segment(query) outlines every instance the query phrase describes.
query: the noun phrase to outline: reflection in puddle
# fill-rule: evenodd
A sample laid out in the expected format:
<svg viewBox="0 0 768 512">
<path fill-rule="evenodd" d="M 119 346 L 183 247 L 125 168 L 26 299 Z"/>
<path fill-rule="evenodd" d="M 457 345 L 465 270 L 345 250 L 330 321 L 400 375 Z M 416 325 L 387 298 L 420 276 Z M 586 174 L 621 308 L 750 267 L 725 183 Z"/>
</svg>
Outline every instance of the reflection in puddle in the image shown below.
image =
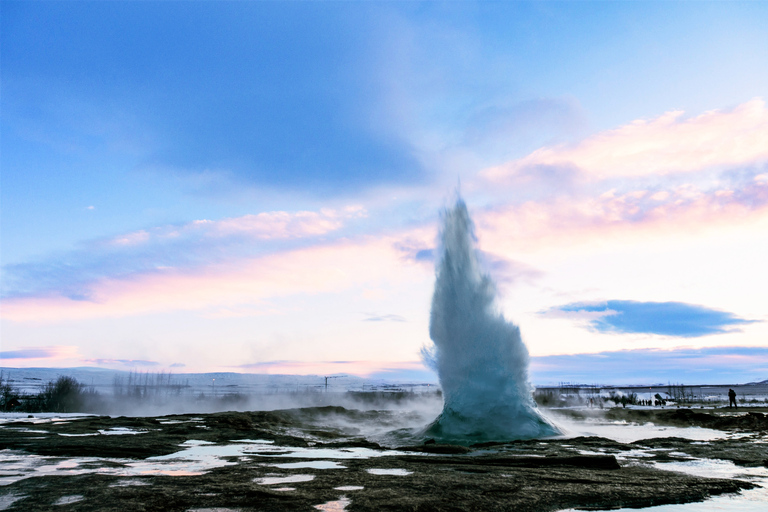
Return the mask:
<svg viewBox="0 0 768 512">
<path fill-rule="evenodd" d="M 566 438 L 585 436 L 597 436 L 623 443 L 631 443 L 645 439 L 650 439 L 670 437 L 676 437 L 696 441 L 710 441 L 734 436 L 722 431 L 699 427 L 683 427 L 659 426 L 649 423 L 643 425 L 630 423 L 623 421 L 611 422 L 589 419 L 582 421 L 574 421 L 568 418 L 556 417 L 556 423 L 566 431 Z"/>
<path fill-rule="evenodd" d="M 253 479 L 254 482 L 261 485 L 273 485 L 287 483 L 295 483 L 311 481 L 315 478 L 315 475 L 307 474 L 295 474 L 297 475 L 277 476 L 264 477 Z"/>
<path fill-rule="evenodd" d="M 768 468 L 762 467 L 747 467 L 737 466 L 731 461 L 716 459 L 694 459 L 687 461 L 661 462 L 654 463 L 653 466 L 658 469 L 678 472 L 701 477 L 731 479 L 737 478 L 748 479 L 755 477 L 765 479 L 768 485 Z"/>
<path fill-rule="evenodd" d="M 339 500 L 326 502 L 326 503 L 314 506 L 314 508 L 325 512 L 340 512 L 346 510 L 346 507 L 352 502 L 345 496 L 341 496 Z"/>
<path fill-rule="evenodd" d="M 406 476 L 411 474 L 414 472 L 403 469 L 385 469 L 376 468 L 372 469 L 367 469 L 366 471 L 371 474 L 376 475 L 387 475 L 402 476 Z"/>
<path fill-rule="evenodd" d="M 719 511 L 764 512 L 768 501 L 768 468 L 762 467 L 740 467 L 729 461 L 714 459 L 696 459 L 691 461 L 657 462 L 653 463 L 653 467 L 659 469 L 679 472 L 695 476 L 711 478 L 736 479 L 746 480 L 761 486 L 754 489 L 743 491 L 739 494 L 717 496 L 702 502 L 677 505 L 665 505 L 643 509 L 655 512 L 714 512 Z"/>
<path fill-rule="evenodd" d="M 147 458 L 143 460 L 108 458 L 80 457 L 63 458 L 33 455 L 9 450 L 0 450 L 0 486 L 8 485 L 25 478 L 49 475 L 77 475 L 95 473 L 128 477 L 146 475 L 187 476 L 199 475 L 216 468 L 238 464 L 233 459 L 245 461 L 258 457 L 305 459 L 333 459 L 279 464 L 280 468 L 344 469 L 344 466 L 331 460 L 362 459 L 400 454 L 404 452 L 389 450 L 378 451 L 366 448 L 304 448 L 277 446 L 271 441 L 248 439 L 223 445 L 201 440 L 188 440 L 180 445 L 180 451 L 171 454 Z M 123 428 L 123 433 L 131 430 Z"/>
<path fill-rule="evenodd" d="M 732 512 L 765 512 L 768 501 L 768 490 L 764 487 L 754 489 L 745 491 L 738 495 L 723 495 L 714 497 L 702 502 L 683 504 L 654 506 L 642 509 L 643 511 L 654 512 L 721 512 L 725 511 Z"/>
</svg>

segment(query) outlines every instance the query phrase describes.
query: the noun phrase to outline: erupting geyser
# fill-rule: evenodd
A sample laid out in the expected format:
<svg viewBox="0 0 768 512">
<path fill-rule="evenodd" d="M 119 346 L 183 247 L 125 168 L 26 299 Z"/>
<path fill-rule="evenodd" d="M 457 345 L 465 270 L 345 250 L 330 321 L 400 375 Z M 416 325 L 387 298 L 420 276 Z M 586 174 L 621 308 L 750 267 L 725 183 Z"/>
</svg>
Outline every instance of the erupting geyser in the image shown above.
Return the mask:
<svg viewBox="0 0 768 512">
<path fill-rule="evenodd" d="M 458 199 L 454 207 L 444 212 L 440 252 L 436 270 L 436 280 L 431 309 L 430 336 L 435 346 L 424 352 L 425 361 L 437 371 L 443 393 L 444 405 L 442 413 L 425 431 L 426 435 L 454 442 L 498 441 L 534 438 L 559 434 L 558 429 L 540 414 L 532 397 L 532 389 L 528 379 L 528 351 L 521 338 L 519 328 L 506 320 L 496 308 L 495 300 L 496 290 L 493 280 L 481 271 L 477 258 L 473 224 L 463 200 Z"/>
</svg>

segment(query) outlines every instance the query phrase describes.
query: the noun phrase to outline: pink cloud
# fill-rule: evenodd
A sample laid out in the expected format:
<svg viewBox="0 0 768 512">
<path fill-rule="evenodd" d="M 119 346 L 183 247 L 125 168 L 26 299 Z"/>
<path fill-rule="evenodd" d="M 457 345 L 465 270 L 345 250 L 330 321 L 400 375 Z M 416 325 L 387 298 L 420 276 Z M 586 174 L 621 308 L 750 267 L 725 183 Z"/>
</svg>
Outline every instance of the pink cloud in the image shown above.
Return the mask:
<svg viewBox="0 0 768 512">
<path fill-rule="evenodd" d="M 273 297 L 332 292 L 384 281 L 389 282 L 413 279 L 411 271 L 422 274 L 423 270 L 416 263 L 403 259 L 392 238 L 368 238 L 354 243 L 349 241 L 273 254 L 256 258 L 232 260 L 225 263 L 184 270 L 169 268 L 125 278 L 105 278 L 90 284 L 89 290 L 92 301 L 74 300 L 60 296 L 10 298 L 3 302 L 2 317 L 8 320 L 23 322 L 42 322 L 76 320 L 91 318 L 116 317 L 180 310 L 202 310 L 215 316 L 231 313 L 236 316 L 255 306 L 265 310 L 262 314 L 274 314 L 274 310 L 262 303 Z"/>
<path fill-rule="evenodd" d="M 683 118 L 684 111 L 672 111 L 650 120 L 637 120 L 616 129 L 599 133 L 573 146 L 543 147 L 523 158 L 487 170 L 482 173 L 487 179 L 496 182 L 528 175 L 531 169 L 546 168 L 577 169 L 589 177 L 600 179 L 618 176 L 629 177 L 675 173 L 745 165 L 768 161 L 768 109 L 762 99 L 756 98 L 728 111 L 714 110 L 689 119 Z"/>
<path fill-rule="evenodd" d="M 149 230 L 142 230 L 118 236 L 108 241 L 108 245 L 129 246 L 144 244 L 156 240 L 164 240 L 190 236 L 205 236 L 214 238 L 235 235 L 264 240 L 298 238 L 323 235 L 341 229 L 345 220 L 367 216 L 364 208 L 357 206 L 349 206 L 340 210 L 324 209 L 316 212 L 310 211 L 287 212 L 283 211 L 264 212 L 219 220 L 196 220 L 184 225 L 159 227 Z"/>
<path fill-rule="evenodd" d="M 666 191 L 637 190 L 621 193 L 611 190 L 597 197 L 581 198 L 561 198 L 546 202 L 528 202 L 518 206 L 511 206 L 481 213 L 476 218 L 481 232 L 489 234 L 491 244 L 489 249 L 501 252 L 533 248 L 543 245 L 558 245 L 565 240 L 585 242 L 612 233 L 635 233 L 645 230 L 672 232 L 702 231 L 728 225 L 743 223 L 765 217 L 768 212 L 768 181 L 759 176 L 739 188 L 719 188 L 712 190 L 702 190 L 690 185 L 683 185 Z"/>
<path fill-rule="evenodd" d="M 255 214 L 208 223 L 208 227 L 212 235 L 225 235 L 237 233 L 242 233 L 258 238 L 294 238 L 321 235 L 341 228 L 345 219 L 365 216 L 365 210 L 361 207 L 351 206 L 340 211 L 328 209 L 323 209 L 318 212 L 302 211 L 291 213 L 280 211 Z"/>
<path fill-rule="evenodd" d="M 4 365 L 15 366 L 26 366 L 30 364 L 39 364 L 42 362 L 48 363 L 50 359 L 61 360 L 66 360 L 80 357 L 78 352 L 78 348 L 73 346 L 46 346 L 44 347 L 26 347 L 21 349 L 0 351 L 0 360 Z"/>
</svg>

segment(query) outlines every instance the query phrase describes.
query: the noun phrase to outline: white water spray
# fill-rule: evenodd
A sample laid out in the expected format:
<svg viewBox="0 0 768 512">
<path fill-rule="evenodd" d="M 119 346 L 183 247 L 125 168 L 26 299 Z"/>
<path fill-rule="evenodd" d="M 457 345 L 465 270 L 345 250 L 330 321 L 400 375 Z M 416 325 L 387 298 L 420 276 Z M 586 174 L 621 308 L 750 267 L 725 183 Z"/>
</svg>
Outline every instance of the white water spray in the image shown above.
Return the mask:
<svg viewBox="0 0 768 512">
<path fill-rule="evenodd" d="M 532 398 L 532 389 L 528 379 L 528 351 L 521 338 L 519 328 L 506 320 L 495 306 L 496 287 L 491 278 L 481 272 L 477 257 L 473 224 L 463 200 L 458 199 L 454 208 L 444 211 L 440 253 L 437 263 L 435 286 L 431 309 L 430 335 L 435 347 L 424 351 L 425 361 L 437 371 L 443 392 L 444 404 L 442 414 L 425 430 L 425 435 L 454 442 L 500 441 L 541 437 L 559 434 L 559 429 L 541 415 Z"/>
</svg>

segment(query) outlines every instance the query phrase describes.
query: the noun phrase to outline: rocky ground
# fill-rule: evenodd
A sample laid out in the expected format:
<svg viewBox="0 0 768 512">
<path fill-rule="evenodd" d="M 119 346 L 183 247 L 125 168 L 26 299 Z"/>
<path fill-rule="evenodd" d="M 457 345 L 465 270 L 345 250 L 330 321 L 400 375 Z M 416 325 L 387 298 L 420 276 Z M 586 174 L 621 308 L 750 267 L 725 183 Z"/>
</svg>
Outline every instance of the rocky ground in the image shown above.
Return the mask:
<svg viewBox="0 0 768 512">
<path fill-rule="evenodd" d="M 466 447 L 440 444 L 428 441 L 401 447 L 385 456 L 337 458 L 358 449 L 378 451 L 387 449 L 360 435 L 353 425 L 396 424 L 403 419 L 395 412 L 363 412 L 327 407 L 283 411 L 164 416 L 159 418 L 93 417 L 46 423 L 33 418 L 8 422 L 0 426 L 0 478 L 7 481 L 0 489 L 0 509 L 13 510 L 151 511 L 224 510 L 312 510 L 325 503 L 325 510 L 412 510 L 417 511 L 606 509 L 698 501 L 723 493 L 733 493 L 755 486 L 746 480 L 703 478 L 655 469 L 653 462 L 685 461 L 700 458 L 727 460 L 745 468 L 768 465 L 768 417 L 762 411 L 749 414 L 681 409 L 644 411 L 625 409 L 567 411 L 575 419 L 602 416 L 609 420 L 715 428 L 742 434 L 705 442 L 676 438 L 661 438 L 622 443 L 596 437 L 488 443 Z M 209 447 L 223 447 L 239 440 L 262 440 L 254 449 L 234 453 L 221 449 L 218 460 L 229 465 L 169 475 L 136 471 L 132 464 L 179 452 L 190 439 Z M 19 455 L 53 470 L 30 472 L 19 467 Z M 307 467 L 319 461 L 328 468 Z M 316 457 L 308 457 L 306 452 L 319 449 Z"/>
</svg>

